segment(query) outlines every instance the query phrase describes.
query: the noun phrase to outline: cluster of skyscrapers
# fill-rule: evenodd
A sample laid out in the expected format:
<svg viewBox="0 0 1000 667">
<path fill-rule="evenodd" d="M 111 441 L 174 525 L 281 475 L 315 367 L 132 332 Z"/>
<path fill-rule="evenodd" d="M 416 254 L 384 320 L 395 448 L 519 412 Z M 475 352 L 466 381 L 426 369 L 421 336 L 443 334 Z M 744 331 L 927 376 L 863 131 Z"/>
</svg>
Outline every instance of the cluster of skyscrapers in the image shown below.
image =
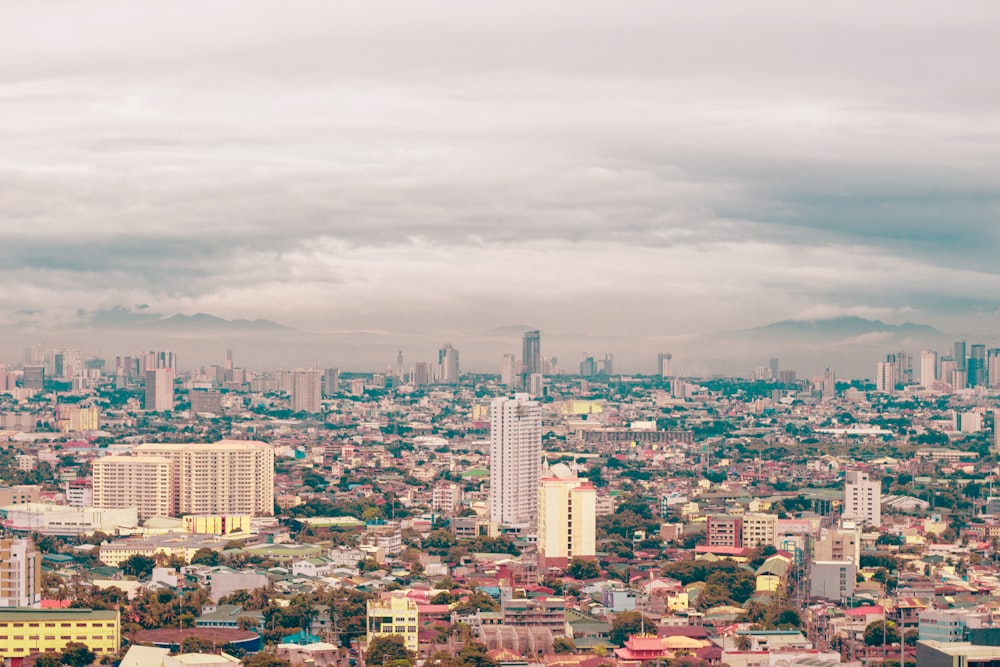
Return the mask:
<svg viewBox="0 0 1000 667">
<path fill-rule="evenodd" d="M 966 340 L 954 342 L 951 354 L 942 354 L 934 350 L 924 349 L 920 354 L 918 367 L 914 369 L 912 354 L 901 352 L 887 355 L 886 360 L 876 365 L 875 384 L 878 391 L 892 392 L 897 386 L 918 383 L 923 387 L 956 390 L 979 387 L 1000 387 L 1000 348 L 988 348 L 983 344 L 973 344 L 967 348 Z"/>
</svg>

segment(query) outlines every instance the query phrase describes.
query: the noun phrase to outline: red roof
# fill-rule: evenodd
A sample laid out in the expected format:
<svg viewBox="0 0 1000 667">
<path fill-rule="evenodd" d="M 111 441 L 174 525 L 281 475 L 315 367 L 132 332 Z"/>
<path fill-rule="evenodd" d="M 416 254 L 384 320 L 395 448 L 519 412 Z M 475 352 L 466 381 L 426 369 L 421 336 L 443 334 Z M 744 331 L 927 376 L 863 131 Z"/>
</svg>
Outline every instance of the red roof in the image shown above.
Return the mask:
<svg viewBox="0 0 1000 667">
<path fill-rule="evenodd" d="M 865 607 L 849 608 L 845 610 L 845 615 L 850 616 L 884 615 L 884 608 L 881 606 L 863 606 Z"/>
</svg>

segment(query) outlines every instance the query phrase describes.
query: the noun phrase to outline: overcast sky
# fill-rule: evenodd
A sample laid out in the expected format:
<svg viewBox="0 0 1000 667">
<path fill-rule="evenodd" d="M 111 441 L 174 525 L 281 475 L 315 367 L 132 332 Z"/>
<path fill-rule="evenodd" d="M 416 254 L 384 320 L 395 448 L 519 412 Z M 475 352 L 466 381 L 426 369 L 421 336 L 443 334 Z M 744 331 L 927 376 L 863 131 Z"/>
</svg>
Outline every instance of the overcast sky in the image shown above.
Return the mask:
<svg viewBox="0 0 1000 667">
<path fill-rule="evenodd" d="M 27 326 L 75 325 L 89 311 L 146 304 L 154 313 L 208 313 L 229 318 L 269 318 L 308 331 L 426 331 L 442 337 L 514 324 L 642 341 L 756 326 L 783 319 L 850 314 L 927 323 L 949 331 L 994 331 L 1000 323 L 1000 77 L 1000 4 L 923 2 L 429 2 L 36 0 L 0 4 L 0 317 Z"/>
</svg>

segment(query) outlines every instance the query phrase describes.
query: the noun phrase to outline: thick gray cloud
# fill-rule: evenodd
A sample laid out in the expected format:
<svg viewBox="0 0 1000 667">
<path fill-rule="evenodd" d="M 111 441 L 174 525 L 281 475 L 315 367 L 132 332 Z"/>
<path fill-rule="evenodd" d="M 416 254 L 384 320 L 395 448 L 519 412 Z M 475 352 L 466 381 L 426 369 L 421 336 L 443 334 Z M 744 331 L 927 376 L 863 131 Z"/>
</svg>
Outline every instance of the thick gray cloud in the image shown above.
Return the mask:
<svg viewBox="0 0 1000 667">
<path fill-rule="evenodd" d="M 258 0 L 152 3 L 96 1 L 9 3 L 0 8 L 0 312 L 37 311 L 30 323 L 73 322 L 75 312 L 148 302 L 159 312 L 209 312 L 228 317 L 269 317 L 305 329 L 476 331 L 514 322 L 622 339 L 638 349 L 706 331 L 758 325 L 787 317 L 866 312 L 896 321 L 926 321 L 952 331 L 996 328 L 997 263 L 1000 178 L 1000 90 L 992 83 L 992 64 L 1000 61 L 1000 12 L 993 3 L 944 4 L 674 3 L 262 2 Z"/>
</svg>

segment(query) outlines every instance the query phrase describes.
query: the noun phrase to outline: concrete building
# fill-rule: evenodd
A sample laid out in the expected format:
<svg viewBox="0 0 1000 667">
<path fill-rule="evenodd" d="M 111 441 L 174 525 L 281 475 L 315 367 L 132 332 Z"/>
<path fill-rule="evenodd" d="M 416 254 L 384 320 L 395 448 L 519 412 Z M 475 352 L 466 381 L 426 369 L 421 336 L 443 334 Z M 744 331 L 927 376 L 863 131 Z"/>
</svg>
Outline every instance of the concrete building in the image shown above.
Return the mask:
<svg viewBox="0 0 1000 667">
<path fill-rule="evenodd" d="M 145 400 L 144 407 L 145 411 L 162 412 L 172 411 L 174 407 L 174 368 L 150 368 L 145 371 Z"/>
<path fill-rule="evenodd" d="M 824 561 L 847 561 L 858 564 L 860 555 L 860 536 L 857 530 L 838 529 L 840 530 L 825 530 L 815 544 L 815 560 Z"/>
<path fill-rule="evenodd" d="M 17 485 L 9 487 L 0 487 L 0 507 L 10 505 L 30 503 L 39 501 L 41 488 L 35 485 Z"/>
<path fill-rule="evenodd" d="M 29 539 L 19 539 L 5 538 L 0 540 L 0 607 L 6 608 L 17 607 L 35 607 L 41 604 L 41 555 L 37 550 L 33 541 Z"/>
<path fill-rule="evenodd" d="M 880 362 L 877 364 L 875 377 L 876 391 L 887 393 L 895 392 L 897 380 L 897 367 L 895 362 L 886 362 Z"/>
<path fill-rule="evenodd" d="M 95 460 L 92 465 L 94 508 L 111 509 L 136 507 L 139 519 L 143 521 L 154 516 L 174 516 L 174 488 L 173 469 L 170 459 L 159 456 L 133 456 L 111 455 Z"/>
<path fill-rule="evenodd" d="M 118 509 L 103 509 L 91 507 L 74 507 L 44 503 L 25 503 L 0 507 L 6 515 L 5 527 L 16 533 L 37 533 L 42 535 L 65 536 L 91 535 L 98 531 L 113 535 L 123 530 L 131 532 L 138 526 L 137 508 L 133 507 Z"/>
<path fill-rule="evenodd" d="M 929 640 L 943 642 L 963 642 L 968 640 L 972 629 L 991 624 L 985 612 L 978 612 L 973 609 L 925 609 L 919 612 L 918 638 L 925 641 Z"/>
<path fill-rule="evenodd" d="M 836 601 L 844 601 L 853 596 L 856 576 L 856 564 L 846 561 L 817 561 L 813 562 L 810 575 L 810 596 Z"/>
<path fill-rule="evenodd" d="M 274 451 L 268 444 L 254 441 L 224 440 L 216 443 L 206 444 L 193 443 L 187 444 L 152 443 L 137 446 L 134 451 L 141 456 L 163 457 L 170 461 L 172 496 L 172 509 L 170 516 L 186 515 L 247 514 L 254 516 L 269 516 L 273 514 L 274 502 Z"/>
<path fill-rule="evenodd" d="M 742 516 L 742 546 L 746 548 L 755 548 L 761 546 L 777 546 L 777 515 L 762 513 L 747 513 Z"/>
<path fill-rule="evenodd" d="M 857 470 L 846 470 L 845 475 L 844 502 L 842 512 L 842 518 L 846 520 L 853 520 L 860 524 L 876 528 L 881 525 L 881 487 L 879 483 L 870 479 L 867 473 Z"/>
<path fill-rule="evenodd" d="M 523 394 L 517 394 L 514 399 L 498 398 L 491 401 L 490 468 L 490 516 L 494 523 L 508 525 L 520 525 L 530 530 L 537 523 L 538 487 L 541 470 L 541 406 Z"/>
<path fill-rule="evenodd" d="M 322 379 L 322 372 L 317 369 L 308 369 L 304 368 L 293 370 L 291 397 L 291 408 L 293 412 L 322 413 L 322 393 L 321 389 Z"/>
<path fill-rule="evenodd" d="M 367 640 L 369 644 L 375 637 L 395 634 L 401 636 L 407 649 L 414 652 L 418 651 L 418 612 L 417 603 L 409 598 L 398 596 L 386 596 L 381 599 L 367 601 Z"/>
<path fill-rule="evenodd" d="M 206 413 L 219 415 L 222 411 L 222 395 L 220 391 L 216 390 L 192 390 L 189 394 L 189 399 L 192 413 Z"/>
<path fill-rule="evenodd" d="M 565 568 L 573 558 L 595 559 L 596 555 L 596 488 L 588 481 L 577 478 L 565 464 L 557 464 L 548 471 L 548 475 L 540 480 L 538 494 L 538 540 L 539 566 Z"/>
<path fill-rule="evenodd" d="M 99 426 L 99 411 L 96 406 L 83 407 L 76 405 L 58 405 L 56 413 L 56 420 L 59 431 L 64 433 L 97 430 Z"/>
<path fill-rule="evenodd" d="M 743 523 L 741 517 L 726 515 L 709 515 L 706 520 L 706 545 L 712 547 L 724 547 L 741 548 L 743 544 Z"/>
<path fill-rule="evenodd" d="M 120 616 L 118 610 L 68 609 L 52 610 L 16 608 L 12 609 L 0 609 L 0 655 L 12 664 L 19 664 L 20 660 L 33 653 L 59 653 L 71 642 L 82 643 L 98 656 L 114 656 L 121 650 Z"/>
</svg>

